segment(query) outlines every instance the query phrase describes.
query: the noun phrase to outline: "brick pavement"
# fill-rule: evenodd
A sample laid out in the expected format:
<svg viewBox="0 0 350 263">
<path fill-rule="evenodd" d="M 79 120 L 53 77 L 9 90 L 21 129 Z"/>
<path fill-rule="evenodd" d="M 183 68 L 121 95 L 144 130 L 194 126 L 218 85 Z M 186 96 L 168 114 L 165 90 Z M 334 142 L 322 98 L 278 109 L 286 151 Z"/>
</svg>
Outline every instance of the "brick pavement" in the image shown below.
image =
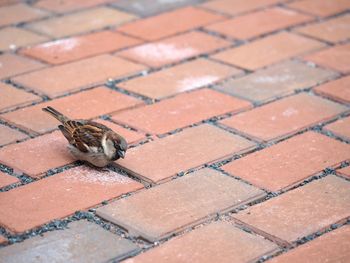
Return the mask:
<svg viewBox="0 0 350 263">
<path fill-rule="evenodd" d="M 349 262 L 350 192 L 350 0 L 64 0 L 3 0 L 0 6 L 0 262 L 9 262 L 156 262 Z M 92 169 L 75 160 L 66 149 L 67 142 L 56 127 L 58 123 L 40 110 L 49 104 L 71 117 L 91 119 L 107 125 L 124 136 L 131 146 L 124 160 L 119 160 L 106 171 Z"/>
</svg>

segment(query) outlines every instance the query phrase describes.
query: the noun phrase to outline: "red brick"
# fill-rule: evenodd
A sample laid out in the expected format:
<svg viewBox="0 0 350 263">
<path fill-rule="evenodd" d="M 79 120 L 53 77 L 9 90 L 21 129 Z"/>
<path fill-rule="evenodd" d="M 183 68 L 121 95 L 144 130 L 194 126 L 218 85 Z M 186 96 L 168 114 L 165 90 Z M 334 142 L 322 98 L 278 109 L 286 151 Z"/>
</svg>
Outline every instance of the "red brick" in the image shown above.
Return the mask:
<svg viewBox="0 0 350 263">
<path fill-rule="evenodd" d="M 118 28 L 119 31 L 150 41 L 155 40 L 169 36 L 186 31 L 209 24 L 223 19 L 223 16 L 192 7 L 187 7 L 148 18 L 136 21 L 122 26 Z"/>
<path fill-rule="evenodd" d="M 36 9 L 29 6 L 25 4 L 15 4 L 17 5 L 12 5 L 8 6 L 0 7 L 0 15 L 1 19 L 0 22 L 0 26 L 2 26 L 19 23 L 21 22 L 25 22 L 41 18 L 47 15 L 48 15 L 48 13 L 42 10 Z"/>
<path fill-rule="evenodd" d="M 332 78 L 337 75 L 335 72 L 318 68 L 295 61 L 287 61 L 285 62 L 279 63 L 253 73 L 243 76 L 244 77 L 230 79 L 217 85 L 216 89 L 220 90 L 238 97 L 258 102 L 265 102 L 278 97 L 293 93 L 297 90 L 309 88 Z"/>
<path fill-rule="evenodd" d="M 236 15 L 242 13 L 243 13 L 261 8 L 267 7 L 284 1 L 278 0 L 247 0 L 243 1 L 237 0 L 217 0 L 215 1 L 210 1 L 202 5 L 203 7 L 211 9 L 217 11 L 230 14 L 232 15 Z"/>
<path fill-rule="evenodd" d="M 319 16 L 323 17 L 333 15 L 340 12 L 344 11 L 349 8 L 350 8 L 350 2 L 347 0 L 321 0 L 323 1 L 315 0 L 302 0 L 300 1 L 295 1 L 288 5 L 288 7 L 308 13 Z"/>
<path fill-rule="evenodd" d="M 8 241 L 6 237 L 2 236 L 0 236 L 0 244 L 6 244 Z"/>
<path fill-rule="evenodd" d="M 0 69 L 1 67 L 0 75 L 0 79 L 2 79 L 10 77 L 31 71 L 39 69 L 44 67 L 44 65 L 36 61 L 23 57 L 13 54 L 5 53 L 7 54 L 4 54 L 0 55 Z"/>
<path fill-rule="evenodd" d="M 107 31 L 103 31 L 80 36 L 56 40 L 31 47 L 21 50 L 21 54 L 23 54 L 53 64 L 58 64 L 65 63 L 100 54 L 110 52 L 140 43 L 140 41 L 133 38 L 124 36 L 115 32 Z"/>
<path fill-rule="evenodd" d="M 259 258 L 264 255 L 269 255 L 278 250 L 278 247 L 273 243 L 256 235 L 247 233 L 232 226 L 231 224 L 222 222 L 214 222 L 212 224 L 196 229 L 191 232 L 173 239 L 153 249 L 125 261 L 125 263 L 136 263 L 140 262 L 144 263 L 161 262 L 175 263 L 178 262 L 199 262 L 204 263 L 219 262 L 223 263 L 242 262 L 251 262 Z"/>
<path fill-rule="evenodd" d="M 3 83 L 0 83 L 0 91 L 2 99 L 0 101 L 0 111 L 8 110 L 17 107 L 26 105 L 34 102 L 38 102 L 42 99 L 40 97 L 30 93 L 24 91 Z"/>
<path fill-rule="evenodd" d="M 349 260 L 350 256 L 349 244 L 350 236 L 350 226 L 347 225 L 328 233 L 309 242 L 272 259 L 268 262 L 275 263 L 283 263 L 302 262 L 306 263 L 321 262 L 332 262 L 345 263 Z"/>
<path fill-rule="evenodd" d="M 237 17 L 217 23 L 210 25 L 206 29 L 217 32 L 230 37 L 240 39 L 248 39 L 264 34 L 288 27 L 308 21 L 312 19 L 312 17 L 305 15 L 289 10 L 278 7 L 273 7 L 275 8 L 265 9 L 260 11 Z"/>
<path fill-rule="evenodd" d="M 350 166 L 337 170 L 338 173 L 344 176 L 347 176 L 350 180 Z"/>
<path fill-rule="evenodd" d="M 4 125 L 0 125 L 0 146 L 15 142 L 19 140 L 21 140 L 27 138 L 28 136 L 14 129 L 12 129 Z"/>
<path fill-rule="evenodd" d="M 106 54 L 66 64 L 48 68 L 19 76 L 13 79 L 14 82 L 39 92 L 47 95 L 52 98 L 73 91 L 93 86 L 97 84 L 101 84 L 109 78 L 122 78 L 136 73 L 142 71 L 146 67 Z M 65 76 L 60 79 L 56 76 Z"/>
<path fill-rule="evenodd" d="M 113 171 L 103 172 L 84 166 L 80 166 L 23 186 L 7 192 L 0 193 L 0 204 L 2 208 L 0 212 L 0 223 L 10 230 L 17 233 L 25 231 L 41 225 L 55 219 L 66 217 L 78 210 L 83 210 L 89 208 L 98 204 L 105 200 L 111 199 L 132 191 L 142 188 L 143 185 Z M 11 202 L 11 200 L 16 200 L 16 202 Z"/>
<path fill-rule="evenodd" d="M 34 6 L 40 8 L 48 10 L 57 13 L 64 13 L 83 9 L 95 6 L 106 3 L 112 2 L 114 0 L 61 0 L 40 0 L 35 3 Z"/>
<path fill-rule="evenodd" d="M 333 99 L 343 102 L 350 102 L 350 76 L 346 77 L 344 77 L 320 86 L 316 87 L 314 90 L 315 92 L 332 98 Z"/>
<path fill-rule="evenodd" d="M 241 71 L 234 68 L 211 61 L 203 59 L 198 59 L 193 61 L 178 65 L 143 77 L 137 78 L 118 84 L 119 87 L 134 92 L 153 98 L 158 99 L 186 91 L 202 87 L 237 74 L 241 73 Z"/>
<path fill-rule="evenodd" d="M 308 52 L 312 50 L 318 49 L 324 46 L 321 42 L 293 34 L 292 33 L 282 32 L 253 42 L 239 47 L 220 52 L 212 56 L 213 58 L 241 67 L 251 70 L 255 70 L 294 56 L 300 55 Z"/>
<path fill-rule="evenodd" d="M 341 119 L 333 123 L 329 124 L 324 127 L 324 129 L 328 130 L 337 135 L 341 137 L 342 137 L 346 138 L 350 140 L 350 117 L 346 117 L 348 118 Z"/>
<path fill-rule="evenodd" d="M 11 176 L 7 174 L 0 171 L 0 188 L 6 187 L 7 186 L 11 184 L 18 183 L 19 181 L 19 179 L 13 176 Z M 0 238 L 0 244 L 2 243 L 1 240 L 1 235 Z"/>
<path fill-rule="evenodd" d="M 14 50 L 20 47 L 22 47 L 30 44 L 34 44 L 46 41 L 48 40 L 48 38 L 26 30 L 20 28 L 10 27 L 7 27 L 0 29 L 0 51 Z"/>
<path fill-rule="evenodd" d="M 66 147 L 69 144 L 62 134 L 58 131 L 49 134 L 41 136 L 16 144 L 11 144 L 0 149 L 0 162 L 10 167 L 14 168 L 17 173 L 23 172 L 34 178 L 41 177 L 47 170 L 65 165 L 73 162 L 74 160 Z"/>
<path fill-rule="evenodd" d="M 4 6 L 17 3 L 21 2 L 21 0 L 1 0 L 0 2 L 0 6 Z"/>
<path fill-rule="evenodd" d="M 309 25 L 296 29 L 295 31 L 312 37 L 331 42 L 335 43 L 346 40 L 350 38 L 350 15 L 345 15 L 315 24 Z"/>
<path fill-rule="evenodd" d="M 148 181 L 158 182 L 167 179 L 172 176 L 174 176 L 179 172 L 198 167 L 204 164 L 216 161 L 225 157 L 251 149 L 255 144 L 243 138 L 207 124 L 203 125 L 187 129 L 183 131 L 129 150 L 125 159 L 117 161 L 117 164 L 130 172 L 134 175 L 142 178 Z"/>
<path fill-rule="evenodd" d="M 345 160 L 349 159 L 350 145 L 340 142 L 320 134 L 312 132 L 308 132 L 301 135 L 296 136 L 275 145 L 248 155 L 240 159 L 227 164 L 222 167 L 226 172 L 250 182 L 259 187 L 267 189 L 271 191 L 277 191 L 291 187 L 303 180 L 319 172 L 328 167 L 333 167 Z"/>
<path fill-rule="evenodd" d="M 130 197 L 113 202 L 106 206 L 97 209 L 97 214 L 107 220 L 119 225 L 128 230 L 129 233 L 134 236 L 140 236 L 152 242 L 166 237 L 174 233 L 210 217 L 217 213 L 226 211 L 245 203 L 264 197 L 265 193 L 259 189 L 210 169 L 202 169 L 191 174 L 147 190 L 138 193 Z"/>
<path fill-rule="evenodd" d="M 314 96 L 303 93 L 298 95 L 289 97 L 237 115 L 221 121 L 224 124 L 240 131 L 260 140 L 267 141 L 275 139 L 279 139 L 297 132 L 305 128 L 330 119 L 339 114 L 347 110 L 345 106 Z"/>
<path fill-rule="evenodd" d="M 142 102 L 136 99 L 104 87 L 99 87 L 94 89 L 93 89 L 57 99 L 18 110 L 1 115 L 0 117 L 25 129 L 29 129 L 38 133 L 43 133 L 51 130 L 57 127 L 58 123 L 53 117 L 42 111 L 42 108 L 48 106 L 52 106 L 64 114 L 73 119 L 90 119 L 98 117 L 98 116 L 114 112 L 135 106 L 142 103 Z"/>
<path fill-rule="evenodd" d="M 242 100 L 207 89 L 203 89 L 194 92 L 182 94 L 170 99 L 162 101 L 158 103 L 123 112 L 113 116 L 112 119 L 118 122 L 126 124 L 149 133 L 159 134 L 163 134 L 167 132 L 193 124 L 212 117 L 230 112 L 236 112 L 250 107 L 252 105 L 249 102 Z"/>
<path fill-rule="evenodd" d="M 343 73 L 349 73 L 350 71 L 350 64 L 348 63 L 350 60 L 350 44 L 343 44 L 345 45 L 340 45 L 325 49 L 318 52 L 316 52 L 306 56 L 305 57 L 306 60 L 311 61 L 322 66 L 329 68 L 334 69 Z"/>
<path fill-rule="evenodd" d="M 262 203 L 258 204 L 238 213 L 234 217 L 258 231 L 279 239 L 282 244 L 294 242 L 298 239 L 324 229 L 335 223 L 342 221 L 350 216 L 350 183 L 347 181 L 333 175 L 331 175 L 303 186 Z"/>
<path fill-rule="evenodd" d="M 109 26 L 116 26 L 129 21 L 135 18 L 133 15 L 110 8 L 104 7 L 99 7 L 91 9 L 85 10 L 58 17 L 53 17 L 47 20 L 31 23 L 27 26 L 35 31 L 57 38 L 68 36 L 99 29 Z"/>
<path fill-rule="evenodd" d="M 0 258 L 12 261 L 18 263 L 35 262 L 39 260 L 43 262 L 108 262 L 122 259 L 127 255 L 136 253 L 140 250 L 137 245 L 126 239 L 120 237 L 116 234 L 104 229 L 102 226 L 85 220 L 80 220 L 68 224 L 67 229 L 56 231 L 50 231 L 40 235 L 24 240 L 24 242 L 14 244 L 1 249 L 0 252 Z"/>
<path fill-rule="evenodd" d="M 158 67 L 202 54 L 210 52 L 230 45 L 230 42 L 212 36 L 201 32 L 194 31 L 186 33 L 155 42 L 149 43 L 128 49 L 117 54 L 128 59 L 142 63 L 154 67 Z"/>
</svg>

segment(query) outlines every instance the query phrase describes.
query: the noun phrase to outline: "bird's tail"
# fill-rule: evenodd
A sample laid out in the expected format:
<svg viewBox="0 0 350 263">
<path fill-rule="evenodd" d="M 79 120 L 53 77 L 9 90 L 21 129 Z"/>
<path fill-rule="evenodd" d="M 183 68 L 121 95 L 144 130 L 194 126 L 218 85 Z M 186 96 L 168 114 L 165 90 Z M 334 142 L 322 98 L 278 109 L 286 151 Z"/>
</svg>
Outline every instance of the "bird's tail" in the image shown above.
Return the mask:
<svg viewBox="0 0 350 263">
<path fill-rule="evenodd" d="M 69 118 L 64 115 L 53 108 L 49 106 L 48 107 L 42 108 L 42 110 L 48 113 L 54 117 L 59 121 L 62 123 L 64 123 L 68 121 L 69 120 L 70 120 Z"/>
</svg>

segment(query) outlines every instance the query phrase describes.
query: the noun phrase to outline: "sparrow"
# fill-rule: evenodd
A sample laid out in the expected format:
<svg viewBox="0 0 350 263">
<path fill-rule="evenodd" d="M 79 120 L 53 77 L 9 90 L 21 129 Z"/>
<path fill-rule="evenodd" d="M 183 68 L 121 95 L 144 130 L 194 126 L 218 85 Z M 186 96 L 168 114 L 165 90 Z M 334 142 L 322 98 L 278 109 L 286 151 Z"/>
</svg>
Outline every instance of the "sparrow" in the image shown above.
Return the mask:
<svg viewBox="0 0 350 263">
<path fill-rule="evenodd" d="M 53 108 L 49 106 L 41 109 L 48 113 L 62 123 L 58 127 L 68 141 L 69 143 L 68 148 L 73 156 L 79 160 L 85 161 L 93 165 L 93 166 L 102 168 L 106 166 L 110 163 L 120 158 L 124 158 L 127 148 L 127 142 L 123 137 L 104 125 L 92 121 L 84 120 L 72 120 L 62 114 Z"/>
</svg>

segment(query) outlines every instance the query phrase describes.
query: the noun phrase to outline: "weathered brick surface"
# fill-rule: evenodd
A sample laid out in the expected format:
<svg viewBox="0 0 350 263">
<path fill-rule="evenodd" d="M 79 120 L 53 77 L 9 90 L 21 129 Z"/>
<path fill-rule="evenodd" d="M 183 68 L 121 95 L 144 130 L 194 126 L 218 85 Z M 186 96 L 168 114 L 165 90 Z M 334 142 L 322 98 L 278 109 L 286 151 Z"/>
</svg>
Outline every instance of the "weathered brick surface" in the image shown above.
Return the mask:
<svg viewBox="0 0 350 263">
<path fill-rule="evenodd" d="M 294 137 L 265 149 L 261 150 L 222 166 L 222 169 L 233 175 L 244 179 L 258 186 L 272 191 L 276 191 L 290 187 L 303 180 L 314 175 L 328 167 L 333 167 L 349 158 L 350 145 L 343 143 L 314 132 L 308 132 Z"/>
<path fill-rule="evenodd" d="M 315 92 L 331 98 L 342 102 L 350 103 L 350 76 L 346 77 L 344 77 L 317 87 L 314 90 Z"/>
<path fill-rule="evenodd" d="M 68 216 L 79 210 L 83 210 L 96 205 L 104 201 L 141 188 L 143 185 L 117 173 L 111 171 L 105 172 L 83 166 L 80 166 L 26 185 L 19 187 L 7 192 L 0 193 L 0 204 L 2 208 L 0 212 L 0 224 L 14 232 L 23 232 L 48 222 L 52 220 Z M 16 200 L 16 202 L 11 202 L 11 200 Z"/>
<path fill-rule="evenodd" d="M 13 176 L 11 176 L 5 173 L 0 171 L 0 188 L 2 188 L 11 184 L 18 183 L 19 181 L 19 179 Z M 1 245 L 1 240 L 0 242 Z M 1 239 L 1 235 L 0 238 Z"/>
<path fill-rule="evenodd" d="M 110 2 L 114 0 L 63 0 L 65 1 L 59 0 L 38 0 L 34 5 L 35 7 L 48 10 L 52 12 L 59 13 L 64 13 L 74 11 L 91 7 L 102 4 Z"/>
<path fill-rule="evenodd" d="M 220 122 L 224 124 L 260 140 L 267 141 L 281 138 L 294 133 L 305 128 L 327 120 L 342 112 L 346 111 L 348 107 L 321 98 L 303 93 L 289 97 L 237 115 L 236 115 Z"/>
<path fill-rule="evenodd" d="M 234 207 L 256 199 L 261 198 L 265 195 L 263 191 L 213 170 L 207 169 L 203 169 L 178 179 L 138 193 L 128 198 L 117 200 L 106 206 L 97 209 L 97 214 L 105 219 L 122 226 L 128 230 L 132 235 L 141 236 L 146 239 L 152 241 L 164 238 L 181 229 L 216 213 L 234 208 Z M 156 203 L 151 200 L 158 200 Z M 153 204 L 149 207 L 150 202 Z"/>
<path fill-rule="evenodd" d="M 144 263 L 159 262 L 171 262 L 171 263 L 188 261 L 195 262 L 201 262 L 205 263 L 218 262 L 228 263 L 233 262 L 249 262 L 264 255 L 268 255 L 278 250 L 277 246 L 267 240 L 253 234 L 249 234 L 239 229 L 228 223 L 217 222 L 197 229 L 184 235 L 173 239 L 152 250 L 130 259 L 126 260 L 125 263 L 135 263 L 140 262 Z"/>
<path fill-rule="evenodd" d="M 350 183 L 347 181 L 333 175 L 328 176 L 313 182 L 274 198 L 254 206 L 235 215 L 234 218 L 238 219 L 258 231 L 262 231 L 289 243 L 298 239 L 316 232 L 345 219 L 350 215 Z"/>
<path fill-rule="evenodd" d="M 125 159 L 117 161 L 117 164 L 130 172 L 134 175 L 145 179 L 149 181 L 156 182 L 167 179 L 172 176 L 175 176 L 177 173 L 209 163 L 228 156 L 251 149 L 255 144 L 243 138 L 207 124 L 199 126 L 187 129 L 181 132 L 129 150 Z"/>
<path fill-rule="evenodd" d="M 161 134 L 196 123 L 209 118 L 231 112 L 236 112 L 250 107 L 252 105 L 249 102 L 242 100 L 207 89 L 202 89 L 200 90 L 189 93 L 182 94 L 170 99 L 164 100 L 158 103 L 141 107 L 114 115 L 113 115 L 112 119 L 118 122 L 126 124 L 149 133 Z"/>
<path fill-rule="evenodd" d="M 343 137 L 347 139 L 350 139 L 350 117 L 346 117 L 348 118 L 341 119 L 333 123 L 327 125 L 323 128 L 331 132 L 338 136 Z"/>
<path fill-rule="evenodd" d="M 349 178 L 350 178 L 350 166 L 347 166 L 347 167 L 337 170 L 338 173 Z"/>
<path fill-rule="evenodd" d="M 317 0 L 303 0 L 299 1 L 296 1 L 289 4 L 288 7 L 308 13 L 319 16 L 324 17 L 336 14 L 336 13 L 344 11 L 349 8 L 350 8 L 350 5 L 349 1 L 345 0 L 325 0 L 321 1 Z"/>
<path fill-rule="evenodd" d="M 8 241 L 6 237 L 2 236 L 0 236 L 0 244 L 6 244 Z"/>
<path fill-rule="evenodd" d="M 15 142 L 19 140 L 21 140 L 27 138 L 27 135 L 23 134 L 23 133 L 18 131 L 14 129 L 12 129 L 4 125 L 0 125 L 0 146 Z"/>
<path fill-rule="evenodd" d="M 0 258 L 2 262 L 16 263 L 33 262 L 58 262 L 62 263 L 67 262 L 106 262 L 113 259 L 117 260 L 122 258 L 131 253 L 137 252 L 140 249 L 130 241 L 119 237 L 97 225 L 93 223 L 84 220 L 71 223 L 68 225 L 67 229 L 48 232 L 44 234 L 24 241 L 7 247 L 0 250 Z"/>
</svg>

